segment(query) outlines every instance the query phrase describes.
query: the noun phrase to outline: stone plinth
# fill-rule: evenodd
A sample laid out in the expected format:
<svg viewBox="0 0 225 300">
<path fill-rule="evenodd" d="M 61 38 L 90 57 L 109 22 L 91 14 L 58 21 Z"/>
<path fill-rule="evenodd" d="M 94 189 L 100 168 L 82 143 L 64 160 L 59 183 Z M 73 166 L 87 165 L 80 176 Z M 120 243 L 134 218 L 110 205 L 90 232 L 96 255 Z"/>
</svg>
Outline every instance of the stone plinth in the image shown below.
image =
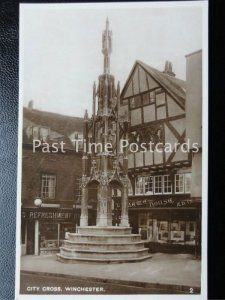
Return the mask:
<svg viewBox="0 0 225 300">
<path fill-rule="evenodd" d="M 60 247 L 60 253 L 56 255 L 58 260 L 64 262 L 75 262 L 84 261 L 91 262 L 114 263 L 142 261 L 151 257 L 151 256 L 148 252 L 148 248 L 144 248 L 144 244 L 139 234 L 131 234 L 131 227 L 114 227 L 112 226 L 108 227 L 88 226 L 83 227 L 78 227 L 78 233 L 72 233 L 68 234 L 69 239 L 64 241 L 63 247 Z"/>
</svg>

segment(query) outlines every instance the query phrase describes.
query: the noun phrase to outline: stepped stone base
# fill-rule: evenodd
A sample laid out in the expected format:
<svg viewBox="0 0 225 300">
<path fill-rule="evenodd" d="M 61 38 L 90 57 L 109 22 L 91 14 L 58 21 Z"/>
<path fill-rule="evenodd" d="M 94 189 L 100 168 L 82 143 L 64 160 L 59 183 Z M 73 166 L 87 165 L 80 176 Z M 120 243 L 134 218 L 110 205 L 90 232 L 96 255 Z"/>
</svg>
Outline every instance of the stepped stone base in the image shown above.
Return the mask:
<svg viewBox="0 0 225 300">
<path fill-rule="evenodd" d="M 131 227 L 116 227 L 112 226 L 108 227 L 86 226 L 88 227 L 78 227 L 78 233 L 72 233 L 68 234 L 69 239 L 64 241 L 63 246 L 59 248 L 61 253 L 57 254 L 57 259 L 62 262 L 72 263 L 79 262 L 91 262 L 112 263 L 133 262 L 142 261 L 152 257 L 148 252 L 148 248 L 144 248 L 144 242 L 141 241 L 141 236 L 138 234 L 131 234 Z"/>
</svg>

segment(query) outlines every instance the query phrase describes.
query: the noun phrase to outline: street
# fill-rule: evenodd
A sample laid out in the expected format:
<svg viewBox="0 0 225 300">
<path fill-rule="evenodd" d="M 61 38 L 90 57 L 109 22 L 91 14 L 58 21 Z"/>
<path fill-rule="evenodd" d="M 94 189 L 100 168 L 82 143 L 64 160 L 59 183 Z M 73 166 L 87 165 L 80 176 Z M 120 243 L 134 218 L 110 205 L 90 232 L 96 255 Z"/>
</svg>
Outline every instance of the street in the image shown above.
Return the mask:
<svg viewBox="0 0 225 300">
<path fill-rule="evenodd" d="M 170 294 L 171 290 L 164 290 L 153 288 L 148 288 L 117 284 L 100 282 L 88 281 L 74 279 L 55 276 L 46 276 L 37 274 L 26 274 L 22 272 L 21 275 L 21 286 L 20 293 L 23 294 L 56 294 L 118 294 Z"/>
</svg>

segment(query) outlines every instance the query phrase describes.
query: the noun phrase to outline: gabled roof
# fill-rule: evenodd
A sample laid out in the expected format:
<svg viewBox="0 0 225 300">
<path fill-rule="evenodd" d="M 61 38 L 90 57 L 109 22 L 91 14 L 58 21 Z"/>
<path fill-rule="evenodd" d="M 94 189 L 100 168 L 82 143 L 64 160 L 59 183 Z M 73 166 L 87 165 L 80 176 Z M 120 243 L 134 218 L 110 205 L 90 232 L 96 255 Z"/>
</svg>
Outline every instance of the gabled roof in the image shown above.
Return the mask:
<svg viewBox="0 0 225 300">
<path fill-rule="evenodd" d="M 70 139 L 70 135 L 75 132 L 83 133 L 83 118 L 76 117 L 72 117 L 55 113 L 47 112 L 34 109 L 30 109 L 25 107 L 23 109 L 23 143 L 30 143 L 31 141 L 29 137 L 27 136 L 26 131 L 28 127 L 33 126 L 44 127 L 49 128 L 51 133 L 50 136 L 50 140 L 55 141 L 62 141 L 66 143 L 66 148 L 74 148 L 72 144 Z"/>
<path fill-rule="evenodd" d="M 53 130 L 61 134 L 65 135 L 69 135 L 75 131 L 79 132 L 83 132 L 83 118 L 77 117 L 73 117 L 59 114 L 55 113 L 49 112 L 33 109 L 29 109 L 25 107 L 23 109 L 23 117 L 28 120 L 36 124 L 36 125 L 40 125 L 51 128 Z"/>
<path fill-rule="evenodd" d="M 127 80 L 122 91 L 121 96 L 123 99 L 123 95 L 126 89 L 127 85 L 131 78 L 135 69 L 138 65 L 141 67 L 160 85 L 176 100 L 183 108 L 185 104 L 186 94 L 186 82 L 182 80 L 166 74 L 146 64 L 141 61 L 137 60 L 135 63 Z"/>
</svg>

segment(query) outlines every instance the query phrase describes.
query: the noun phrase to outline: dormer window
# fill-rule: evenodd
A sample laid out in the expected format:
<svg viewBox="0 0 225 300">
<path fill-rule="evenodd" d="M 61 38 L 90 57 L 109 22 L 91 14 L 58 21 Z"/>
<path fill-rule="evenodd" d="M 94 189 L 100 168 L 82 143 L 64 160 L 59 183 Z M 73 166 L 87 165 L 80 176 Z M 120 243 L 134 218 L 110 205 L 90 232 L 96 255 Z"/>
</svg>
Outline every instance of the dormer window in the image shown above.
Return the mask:
<svg viewBox="0 0 225 300">
<path fill-rule="evenodd" d="M 47 142 L 47 141 L 49 134 L 49 128 L 45 127 L 43 127 L 33 126 L 32 131 L 33 139 L 40 140 L 43 142 Z"/>
<path fill-rule="evenodd" d="M 47 141 L 49 134 L 49 129 L 47 128 L 42 127 L 41 129 L 40 127 L 40 140 L 44 141 L 42 142 L 47 142 Z"/>
<path fill-rule="evenodd" d="M 37 126 L 33 127 L 32 131 L 33 139 L 39 140 L 37 139 L 39 139 L 39 127 L 35 127 Z"/>
</svg>

